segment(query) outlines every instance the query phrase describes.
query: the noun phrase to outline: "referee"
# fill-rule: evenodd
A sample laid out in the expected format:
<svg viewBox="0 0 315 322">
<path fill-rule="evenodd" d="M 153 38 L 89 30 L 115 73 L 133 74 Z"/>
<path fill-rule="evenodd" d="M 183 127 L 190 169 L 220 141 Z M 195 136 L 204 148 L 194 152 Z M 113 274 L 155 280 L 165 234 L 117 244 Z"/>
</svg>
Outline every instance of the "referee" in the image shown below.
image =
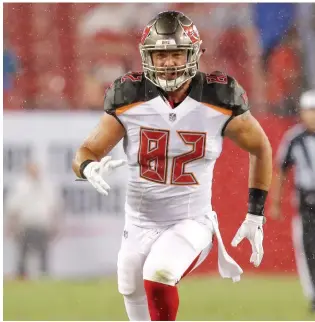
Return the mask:
<svg viewBox="0 0 315 322">
<path fill-rule="evenodd" d="M 295 198 L 299 216 L 294 217 L 292 223 L 292 236 L 294 247 L 297 267 L 304 293 L 311 303 L 311 310 L 315 313 L 315 90 L 306 91 L 301 97 L 300 102 L 300 114 L 301 122 L 286 132 L 279 147 L 276 162 L 276 167 L 277 175 L 274 176 L 274 181 L 271 208 L 271 216 L 275 219 L 281 219 L 280 204 L 283 186 L 289 169 L 294 167 L 294 174 Z"/>
</svg>

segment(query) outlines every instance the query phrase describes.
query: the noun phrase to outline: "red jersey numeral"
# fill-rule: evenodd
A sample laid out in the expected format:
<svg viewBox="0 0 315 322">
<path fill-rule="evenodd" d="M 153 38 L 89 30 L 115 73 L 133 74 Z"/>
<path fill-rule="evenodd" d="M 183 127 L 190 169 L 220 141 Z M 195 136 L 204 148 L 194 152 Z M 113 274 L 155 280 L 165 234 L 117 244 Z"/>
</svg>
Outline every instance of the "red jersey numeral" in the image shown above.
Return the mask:
<svg viewBox="0 0 315 322">
<path fill-rule="evenodd" d="M 133 82 L 141 81 L 142 79 L 142 72 L 134 72 L 132 73 L 128 73 L 121 77 L 121 83 L 123 83 L 128 79 L 132 81 Z"/>
<path fill-rule="evenodd" d="M 190 162 L 203 158 L 205 154 L 206 133 L 194 132 L 189 132 L 179 131 L 178 133 L 185 144 L 193 146 L 190 152 L 177 156 L 173 160 L 172 171 L 171 184 L 180 185 L 190 185 L 199 184 L 193 173 L 185 173 L 185 165 Z"/>
<path fill-rule="evenodd" d="M 160 130 L 141 128 L 140 133 L 140 142 L 138 154 L 138 162 L 140 166 L 140 176 L 145 179 L 151 181 L 165 184 L 167 180 L 168 145 L 169 143 L 169 130 Z M 193 146 L 192 147 L 191 151 L 174 157 L 172 164 L 171 179 L 171 184 L 178 185 L 190 185 L 199 184 L 193 173 L 185 173 L 185 166 L 190 162 L 203 158 L 205 154 L 206 133 L 196 132 L 177 131 L 179 135 L 185 144 Z"/>
<path fill-rule="evenodd" d="M 215 74 L 206 74 L 206 80 L 208 84 L 213 83 L 228 84 L 227 75 L 220 73 L 222 74 L 217 74 L 213 73 Z"/>
<path fill-rule="evenodd" d="M 140 133 L 140 143 L 138 157 L 138 161 L 140 165 L 140 176 L 145 179 L 156 182 L 161 183 L 166 183 L 167 173 L 167 155 L 168 149 L 169 131 L 163 130 L 156 130 L 141 128 Z"/>
</svg>

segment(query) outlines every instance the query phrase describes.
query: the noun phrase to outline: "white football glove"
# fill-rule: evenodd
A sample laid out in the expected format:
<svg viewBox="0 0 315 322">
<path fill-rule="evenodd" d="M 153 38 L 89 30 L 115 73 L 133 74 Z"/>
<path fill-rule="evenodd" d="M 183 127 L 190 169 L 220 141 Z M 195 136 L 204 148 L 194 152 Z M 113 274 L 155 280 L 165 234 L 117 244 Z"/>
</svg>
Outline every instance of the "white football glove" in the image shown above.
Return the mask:
<svg viewBox="0 0 315 322">
<path fill-rule="evenodd" d="M 244 238 L 248 239 L 252 247 L 252 254 L 250 258 L 250 262 L 254 264 L 255 268 L 259 266 L 262 260 L 264 252 L 263 249 L 263 229 L 264 217 L 250 214 L 247 214 L 246 218 L 238 230 L 236 234 L 231 243 L 233 247 L 237 247 L 237 246 Z"/>
<path fill-rule="evenodd" d="M 99 162 L 95 161 L 90 163 L 84 168 L 83 173 L 87 179 L 98 192 L 107 196 L 110 189 L 110 187 L 103 178 L 103 176 L 109 175 L 114 169 L 126 164 L 127 162 L 124 160 L 110 160 L 113 158 L 110 156 L 106 156 Z"/>
</svg>

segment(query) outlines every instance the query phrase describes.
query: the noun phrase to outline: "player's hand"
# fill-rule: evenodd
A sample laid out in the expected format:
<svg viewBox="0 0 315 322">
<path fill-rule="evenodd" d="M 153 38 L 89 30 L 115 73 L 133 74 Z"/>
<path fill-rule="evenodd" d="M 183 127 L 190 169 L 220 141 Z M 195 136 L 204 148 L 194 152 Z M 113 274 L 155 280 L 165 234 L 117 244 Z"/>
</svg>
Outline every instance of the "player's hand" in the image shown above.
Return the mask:
<svg viewBox="0 0 315 322">
<path fill-rule="evenodd" d="M 248 239 L 252 247 L 252 254 L 250 258 L 250 262 L 254 264 L 255 268 L 259 266 L 262 260 L 264 252 L 263 249 L 263 229 L 264 217 L 255 215 L 247 214 L 246 218 L 238 230 L 236 234 L 231 243 L 233 247 L 237 247 L 237 246 L 244 238 Z"/>
<path fill-rule="evenodd" d="M 126 160 L 110 160 L 113 158 L 110 156 L 106 156 L 99 162 L 95 161 L 88 164 L 83 171 L 84 174 L 87 179 L 98 192 L 107 196 L 110 189 L 110 187 L 103 178 L 110 174 L 113 170 L 117 168 L 126 164 Z"/>
</svg>

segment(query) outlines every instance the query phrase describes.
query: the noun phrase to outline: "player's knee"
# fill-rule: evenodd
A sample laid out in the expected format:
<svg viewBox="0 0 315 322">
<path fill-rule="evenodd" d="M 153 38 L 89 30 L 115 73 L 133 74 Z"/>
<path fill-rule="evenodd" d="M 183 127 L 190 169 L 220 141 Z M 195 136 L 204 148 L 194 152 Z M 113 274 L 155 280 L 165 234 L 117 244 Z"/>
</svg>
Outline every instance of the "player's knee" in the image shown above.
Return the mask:
<svg viewBox="0 0 315 322">
<path fill-rule="evenodd" d="M 171 268 L 165 265 L 153 265 L 150 263 L 145 263 L 143 270 L 143 279 L 168 285 L 174 286 L 177 282 L 178 280 L 175 273 L 174 272 Z"/>
<path fill-rule="evenodd" d="M 128 254 L 120 252 L 118 256 L 117 270 L 118 280 L 118 289 L 119 293 L 125 296 L 131 296 L 134 294 L 139 293 L 140 296 L 144 294 L 142 275 L 142 263 L 141 258 L 137 253 L 132 254 Z"/>
<path fill-rule="evenodd" d="M 138 294 L 138 292 L 134 292 L 136 293 L 128 294 L 123 294 L 124 299 L 125 303 L 127 303 L 131 305 L 141 305 L 145 302 L 146 304 L 146 295 L 144 291 L 143 294 Z"/>
</svg>

